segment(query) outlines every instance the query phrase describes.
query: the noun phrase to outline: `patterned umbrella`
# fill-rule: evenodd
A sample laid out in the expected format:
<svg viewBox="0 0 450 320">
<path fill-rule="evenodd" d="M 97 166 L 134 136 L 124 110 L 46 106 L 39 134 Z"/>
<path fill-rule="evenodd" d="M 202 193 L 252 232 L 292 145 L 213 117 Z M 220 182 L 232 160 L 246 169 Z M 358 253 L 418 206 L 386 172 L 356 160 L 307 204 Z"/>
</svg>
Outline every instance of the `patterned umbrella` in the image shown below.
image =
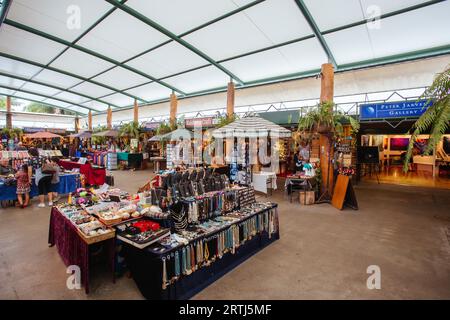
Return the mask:
<svg viewBox="0 0 450 320">
<path fill-rule="evenodd" d="M 243 118 L 239 119 L 221 128 L 217 129 L 212 132 L 213 137 L 217 138 L 248 137 L 264 137 L 271 136 L 275 137 L 286 138 L 291 136 L 291 131 L 258 116 L 250 116 Z"/>
</svg>

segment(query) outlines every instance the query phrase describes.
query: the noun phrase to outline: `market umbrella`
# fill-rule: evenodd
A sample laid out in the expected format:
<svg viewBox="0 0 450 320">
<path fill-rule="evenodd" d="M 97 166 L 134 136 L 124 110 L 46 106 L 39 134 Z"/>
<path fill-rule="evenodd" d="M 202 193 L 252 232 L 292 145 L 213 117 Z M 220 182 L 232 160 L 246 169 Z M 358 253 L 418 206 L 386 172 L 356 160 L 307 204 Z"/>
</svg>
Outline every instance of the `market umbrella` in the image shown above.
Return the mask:
<svg viewBox="0 0 450 320">
<path fill-rule="evenodd" d="M 240 137 L 238 138 L 265 137 L 269 136 L 273 137 L 286 138 L 291 136 L 291 131 L 258 116 L 250 116 L 243 118 L 239 119 L 221 128 L 217 129 L 212 132 L 213 137 L 218 138 L 229 138 Z"/>
<path fill-rule="evenodd" d="M 117 137 L 119 136 L 119 132 L 116 130 L 106 130 L 108 131 L 104 131 L 92 134 L 92 136 L 109 137 Z"/>
<path fill-rule="evenodd" d="M 42 132 L 36 132 L 32 134 L 24 135 L 28 138 L 35 139 L 42 139 L 59 138 L 64 138 L 61 136 L 50 132 L 44 131 L 40 131 Z"/>
<path fill-rule="evenodd" d="M 84 131 L 82 132 L 69 135 L 69 137 L 74 138 L 91 138 L 92 134 L 92 133 L 88 131 Z"/>
<path fill-rule="evenodd" d="M 188 130 L 183 128 L 180 128 L 168 133 L 161 136 L 161 140 L 176 141 L 180 140 L 181 138 L 184 140 L 189 140 L 193 138 L 193 134 L 192 132 Z"/>
<path fill-rule="evenodd" d="M 162 140 L 162 135 L 156 135 L 152 137 L 147 141 L 152 142 L 157 142 Z"/>
</svg>

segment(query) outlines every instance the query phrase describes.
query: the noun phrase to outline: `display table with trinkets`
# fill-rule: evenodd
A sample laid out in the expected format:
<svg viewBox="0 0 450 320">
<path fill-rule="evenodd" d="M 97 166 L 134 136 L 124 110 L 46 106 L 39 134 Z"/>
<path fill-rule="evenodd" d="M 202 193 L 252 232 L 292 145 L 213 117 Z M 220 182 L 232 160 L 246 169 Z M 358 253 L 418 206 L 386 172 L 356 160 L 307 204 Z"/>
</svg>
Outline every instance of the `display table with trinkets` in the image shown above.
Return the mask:
<svg viewBox="0 0 450 320">
<path fill-rule="evenodd" d="M 277 204 L 269 202 L 259 203 L 255 201 L 255 193 L 253 188 L 224 184 L 225 188 L 215 191 L 213 187 L 206 187 L 207 192 L 200 192 L 200 188 L 192 186 L 191 191 L 186 194 L 178 192 L 180 186 L 168 182 L 167 188 L 152 189 L 133 195 L 119 189 L 105 185 L 97 189 L 80 188 L 68 197 L 68 202 L 53 207 L 51 212 L 48 244 L 56 247 L 65 264 L 80 266 L 81 282 L 89 294 L 90 252 L 93 246 L 97 250 L 101 247 L 108 255 L 107 264 L 111 267 L 115 281 L 114 268 L 123 269 L 118 261 L 123 259 L 125 268 L 129 270 L 143 296 L 149 299 L 182 299 L 190 297 L 258 251 L 279 238 L 279 229 Z M 221 183 L 215 183 L 216 189 Z"/>
<path fill-rule="evenodd" d="M 202 195 L 198 201 L 193 197 L 180 199 L 169 207 L 174 224 L 172 234 L 141 248 L 135 244 L 123 243 L 123 253 L 133 278 L 144 297 L 148 299 L 188 299 L 266 246 L 279 239 L 278 204 L 269 202 L 263 203 L 255 202 L 254 189 L 245 187 L 236 187 Z M 208 202 L 209 210 L 197 209 L 192 204 L 200 205 L 205 203 L 205 198 L 212 199 Z M 234 206 L 227 205 L 226 200 L 234 190 Z"/>
<path fill-rule="evenodd" d="M 115 250 L 115 230 L 112 226 L 114 222 L 118 222 L 116 218 L 120 217 L 120 222 L 127 221 L 141 217 L 140 213 L 135 213 L 137 206 L 129 199 L 129 194 L 118 189 L 108 188 L 99 189 L 95 190 L 91 189 L 78 188 L 74 194 L 70 194 L 67 203 L 62 203 L 52 207 L 50 218 L 48 242 L 51 248 L 56 245 L 57 250 L 66 266 L 73 265 L 79 266 L 81 273 L 81 282 L 85 288 L 85 292 L 89 294 L 90 266 L 90 253 L 93 246 L 97 249 L 101 246 L 106 251 L 112 272 L 114 282 Z M 113 202 L 117 199 L 120 202 Z"/>
</svg>

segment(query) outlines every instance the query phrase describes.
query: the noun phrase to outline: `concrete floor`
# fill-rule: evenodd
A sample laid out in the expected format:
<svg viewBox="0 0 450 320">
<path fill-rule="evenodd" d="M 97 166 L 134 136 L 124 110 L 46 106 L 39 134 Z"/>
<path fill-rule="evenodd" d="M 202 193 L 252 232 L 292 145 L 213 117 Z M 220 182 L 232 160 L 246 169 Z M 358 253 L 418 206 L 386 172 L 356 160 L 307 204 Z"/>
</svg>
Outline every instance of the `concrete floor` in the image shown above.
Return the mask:
<svg viewBox="0 0 450 320">
<path fill-rule="evenodd" d="M 379 185 L 367 182 L 356 187 L 356 192 L 360 207 L 360 211 L 346 210 L 340 212 L 329 205 L 302 206 L 297 203 L 289 203 L 281 191 L 274 193 L 272 200 L 279 203 L 281 239 L 254 256 L 198 294 L 193 299 L 450 299 L 450 190 L 445 190 L 388 185 Z M 91 293 L 87 297 L 83 290 L 69 290 L 66 286 L 66 269 L 55 248 L 47 248 L 49 208 L 38 209 L 34 200 L 34 206 L 26 209 L 0 209 L 0 299 L 143 299 L 132 279 L 123 277 L 112 284 L 109 274 L 101 271 L 95 272 L 91 282 Z M 116 186 L 134 192 L 150 178 L 151 171 L 124 172 L 115 171 Z M 378 265 L 381 269 L 381 290 L 370 290 L 366 288 L 367 272 L 368 265 Z"/>
</svg>

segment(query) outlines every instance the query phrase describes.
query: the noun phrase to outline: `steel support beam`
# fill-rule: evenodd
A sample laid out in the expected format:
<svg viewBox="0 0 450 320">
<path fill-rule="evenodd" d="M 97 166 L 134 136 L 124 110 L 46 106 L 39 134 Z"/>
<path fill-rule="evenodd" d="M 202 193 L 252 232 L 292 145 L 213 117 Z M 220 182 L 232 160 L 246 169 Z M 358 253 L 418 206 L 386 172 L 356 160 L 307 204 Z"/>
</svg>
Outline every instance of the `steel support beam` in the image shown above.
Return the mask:
<svg viewBox="0 0 450 320">
<path fill-rule="evenodd" d="M 12 2 L 12 0 L 4 0 L 1 2 L 0 9 L 0 28 L 8 13 L 10 6 Z"/>
<path fill-rule="evenodd" d="M 337 69 L 337 64 L 335 59 L 329 47 L 320 31 L 320 30 L 313 18 L 307 7 L 304 3 L 303 0 L 295 0 L 295 2 L 314 33 L 322 47 L 328 58 L 330 63 L 332 63 L 335 69 Z"/>
<path fill-rule="evenodd" d="M 360 63 L 341 65 L 337 72 L 345 72 L 360 69 L 404 62 L 421 59 L 450 54 L 450 45 L 446 46 L 438 47 L 430 49 L 410 52 L 404 54 L 369 60 Z M 241 89 L 285 81 L 291 81 L 315 76 L 320 73 L 320 69 L 316 69 L 308 71 L 295 73 L 286 75 L 267 78 L 257 80 L 248 82 L 243 86 L 238 88 Z M 222 92 L 226 92 L 226 87 L 219 87 L 221 88 L 216 88 L 194 92 L 182 97 L 183 99 L 198 96 Z M 145 104 L 141 104 L 140 106 L 152 105 L 169 101 L 168 99 L 158 99 Z M 131 104 L 130 106 L 122 107 L 117 111 L 126 110 L 132 108 Z M 99 112 L 100 115 L 105 112 Z"/>
<path fill-rule="evenodd" d="M 256 0 L 229 12 L 214 19 L 206 22 L 196 27 L 189 30 L 178 35 L 179 39 L 201 29 L 234 15 L 254 6 L 263 2 L 267 0 Z M 121 62 L 125 63 L 130 61 L 143 55 L 159 48 L 174 41 L 175 40 L 171 39 L 142 52 Z M 208 64 L 208 66 L 210 65 L 212 64 Z"/>
<path fill-rule="evenodd" d="M 19 99 L 26 100 L 32 102 L 38 103 L 63 110 L 71 112 L 76 114 L 79 115 L 85 116 L 86 114 L 81 113 L 77 111 L 72 110 L 67 108 L 56 106 L 55 105 L 44 102 L 39 101 L 37 100 L 26 98 L 16 95 L 5 95 L 0 93 L 0 96 L 8 96 Z"/>
<path fill-rule="evenodd" d="M 173 33 L 147 17 L 143 15 L 139 12 L 126 5 L 122 4 L 115 0 L 104 0 L 106 1 L 137 19 L 138 19 L 158 31 L 164 34 L 170 38 L 183 46 L 201 57 L 228 75 L 241 85 L 245 83 L 231 72 L 221 65 L 215 61 L 210 57 L 201 51 L 184 40 Z"/>
<path fill-rule="evenodd" d="M 120 93 L 128 96 L 133 99 L 137 99 L 143 102 L 147 102 L 146 100 L 125 92 L 125 90 L 121 90 L 117 89 L 96 81 L 86 78 L 76 74 L 52 67 L 33 61 L 8 54 L 0 52 L 0 57 L 3 57 L 32 65 L 46 69 L 69 76 L 91 83 L 95 84 L 108 89 L 115 92 L 113 93 Z"/>
<path fill-rule="evenodd" d="M 384 14 L 380 15 L 381 16 L 377 19 L 383 19 L 406 13 L 415 10 L 423 8 L 439 3 L 443 2 L 448 0 L 431 0 L 433 1 L 429 1 L 415 5 L 411 6 Z M 371 19 L 365 19 L 356 22 L 326 30 L 322 31 L 322 35 L 324 35 L 344 30 L 354 27 L 370 23 L 374 20 Z"/>
<path fill-rule="evenodd" d="M 157 82 L 157 83 L 181 94 L 185 94 L 182 91 L 162 81 L 160 81 L 156 78 L 132 67 L 122 63 L 116 60 L 94 51 L 73 43 L 68 41 L 46 33 L 42 31 L 33 28 L 12 20 L 5 19 L 4 23 L 24 31 L 29 32 L 36 35 L 55 42 L 59 43 L 68 47 L 69 48 L 73 48 L 108 62 L 116 66 L 121 67 L 148 79 Z"/>
<path fill-rule="evenodd" d="M 97 110 L 90 108 L 87 107 L 77 103 L 72 102 L 68 100 L 63 99 L 47 95 L 29 90 L 21 89 L 0 84 L 0 88 L 2 88 L 10 90 L 17 91 L 25 93 L 43 97 L 44 98 L 51 99 L 59 101 L 75 106 L 94 111 L 98 111 Z M 62 109 L 64 107 L 57 107 Z"/>
<path fill-rule="evenodd" d="M 119 106 L 110 103 L 91 96 L 87 95 L 61 87 L 46 83 L 35 80 L 29 79 L 25 77 L 10 74 L 6 73 L 0 71 L 0 76 L 8 77 L 11 78 L 28 82 L 44 86 L 58 90 L 61 90 L 61 92 L 66 92 L 70 93 L 84 97 L 91 100 L 88 101 L 96 101 L 107 105 L 111 105 L 115 107 L 115 108 L 119 108 Z M 89 109 L 88 106 L 83 108 Z M 91 110 L 95 111 L 95 109 L 90 109 Z M 18 90 L 20 90 L 19 87 Z"/>
</svg>

